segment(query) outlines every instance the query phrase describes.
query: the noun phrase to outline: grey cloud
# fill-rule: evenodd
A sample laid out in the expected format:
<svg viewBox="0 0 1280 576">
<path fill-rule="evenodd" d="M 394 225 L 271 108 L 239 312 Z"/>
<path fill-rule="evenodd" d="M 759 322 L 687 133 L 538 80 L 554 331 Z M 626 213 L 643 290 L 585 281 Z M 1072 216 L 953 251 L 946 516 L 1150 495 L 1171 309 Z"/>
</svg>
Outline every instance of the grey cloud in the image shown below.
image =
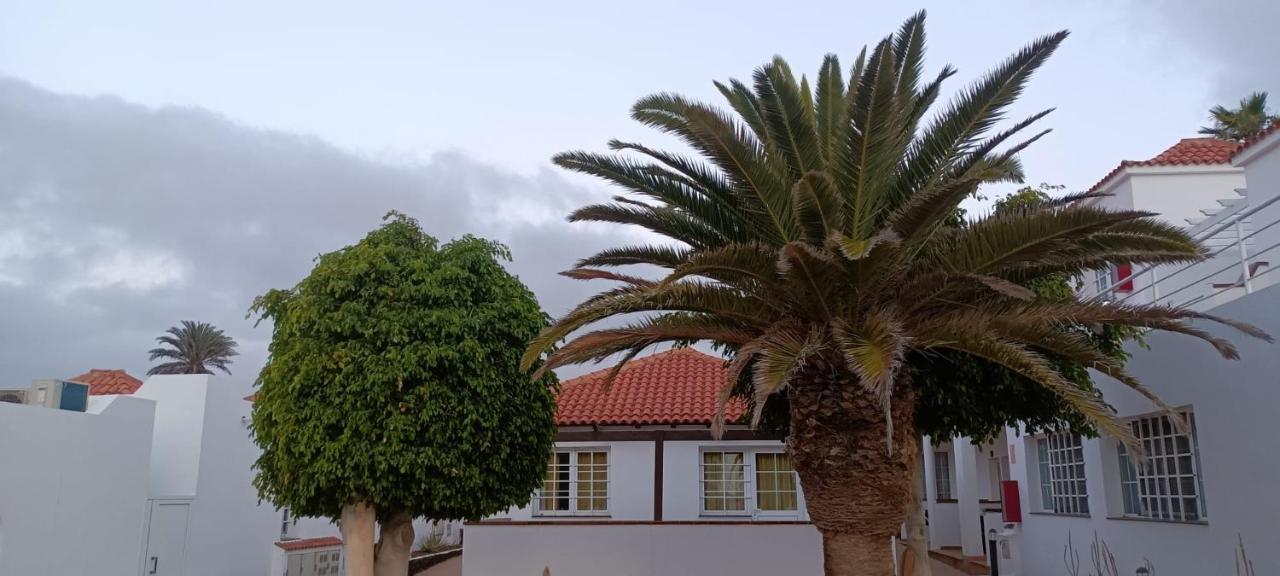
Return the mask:
<svg viewBox="0 0 1280 576">
<path fill-rule="evenodd" d="M 565 224 L 563 217 L 571 208 L 609 195 L 602 187 L 582 187 L 548 168 L 531 176 L 509 172 L 456 153 L 440 153 L 422 161 L 381 161 L 352 154 L 310 137 L 247 128 L 203 109 L 148 109 L 111 97 L 92 98 L 54 94 L 14 79 L 0 79 L 0 375 L 8 386 L 38 377 L 71 376 L 92 367 L 123 367 L 136 374 L 145 372 L 152 337 L 181 319 L 212 321 L 242 342 L 242 358 L 234 365 L 236 379 L 247 388 L 264 360 L 267 331 L 244 318 L 252 297 L 268 289 L 293 285 L 309 271 L 313 257 L 360 239 L 391 208 L 410 214 L 441 240 L 468 232 L 509 243 L 516 259 L 509 267 L 534 289 L 548 313 L 559 314 L 588 294 L 592 287 L 554 275 L 576 258 L 619 241 L 616 229 L 609 236 L 587 226 Z"/>
<path fill-rule="evenodd" d="M 1171 49 L 1190 49 L 1204 58 L 1203 64 L 1209 68 L 1209 79 L 1215 83 L 1209 93 L 1220 103 L 1233 106 L 1245 94 L 1258 90 L 1269 90 L 1273 95 L 1273 108 L 1280 104 L 1280 69 L 1276 63 L 1276 55 L 1280 53 L 1280 35 L 1275 34 L 1275 23 L 1280 21 L 1280 3 L 1273 0 L 1231 0 L 1223 2 L 1209 2 L 1202 0 L 1149 0 L 1142 3 L 1144 10 L 1134 12 L 1152 16 L 1154 21 L 1168 26 L 1160 36 Z"/>
</svg>

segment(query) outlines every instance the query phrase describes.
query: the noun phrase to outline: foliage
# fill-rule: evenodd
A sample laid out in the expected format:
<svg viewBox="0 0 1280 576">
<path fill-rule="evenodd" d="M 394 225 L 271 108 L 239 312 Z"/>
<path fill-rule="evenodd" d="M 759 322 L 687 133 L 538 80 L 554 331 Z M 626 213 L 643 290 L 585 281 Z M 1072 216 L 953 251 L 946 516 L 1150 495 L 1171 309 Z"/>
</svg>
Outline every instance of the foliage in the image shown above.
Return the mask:
<svg viewBox="0 0 1280 576">
<path fill-rule="evenodd" d="M 1236 109 L 1229 109 L 1221 105 L 1214 106 L 1210 111 L 1210 116 L 1214 126 L 1200 128 L 1199 133 L 1211 135 L 1223 140 L 1240 142 L 1248 139 L 1280 121 L 1280 116 L 1272 115 L 1268 109 L 1266 92 L 1255 92 L 1241 99 Z"/>
<path fill-rule="evenodd" d="M 446 543 L 444 539 L 445 535 L 443 530 L 436 526 L 432 526 L 425 537 L 423 537 L 418 546 L 418 551 L 425 553 L 432 553 L 457 547 L 455 544 Z"/>
<path fill-rule="evenodd" d="M 163 359 L 167 361 L 148 370 L 147 375 L 168 374 L 213 374 L 212 369 L 218 369 L 230 375 L 229 366 L 232 362 L 231 358 L 238 355 L 236 341 L 212 325 L 204 322 L 182 321 L 180 326 L 169 327 L 165 335 L 155 338 L 162 346 L 149 350 L 149 359 L 153 361 Z"/>
<path fill-rule="evenodd" d="M 619 283 L 581 304 L 534 340 L 522 361 L 529 367 L 565 336 L 579 334 L 549 355 L 543 369 L 602 359 L 621 352 L 629 359 L 648 347 L 665 342 L 705 341 L 736 350 L 728 385 L 749 369 L 757 408 L 815 366 L 837 370 L 836 386 L 855 386 L 889 412 L 900 382 L 919 355 L 950 352 L 998 364 L 1035 382 L 1115 437 L 1133 440 L 1096 393 L 1081 388 L 1056 370 L 1046 354 L 1098 369 L 1168 408 L 1110 357 L 1069 326 L 1107 324 L 1169 330 L 1208 340 L 1226 357 L 1236 357 L 1234 346 L 1189 324 L 1193 318 L 1221 321 L 1261 337 L 1251 326 L 1173 307 L 1044 300 L 1018 284 L 1053 274 L 1075 276 L 1119 260 L 1148 265 L 1201 260 L 1202 249 L 1180 229 L 1140 211 L 1114 211 L 1067 201 L 1041 202 L 972 219 L 963 227 L 946 227 L 958 205 L 984 183 L 1021 180 L 1018 153 L 1045 133 L 1015 138 L 1051 111 L 1042 111 L 996 130 L 1030 77 L 1068 35 L 1062 32 L 1039 38 L 962 91 L 932 120 L 921 122 L 954 71 L 946 66 L 933 79 L 923 77 L 924 13 L 907 20 L 900 31 L 858 57 L 847 79 L 836 56 L 825 57 L 815 81 L 796 77 L 780 56 L 755 71 L 752 87 L 736 80 L 716 84 L 733 112 L 669 93 L 642 98 L 632 109 L 634 119 L 679 138 L 698 154 L 695 158 L 616 140 L 609 145 L 620 154 L 564 153 L 554 159 L 565 168 L 601 177 L 632 194 L 574 211 L 569 220 L 634 224 L 677 243 L 616 247 L 583 259 L 569 277 Z M 667 270 L 657 282 L 608 269 L 646 263 Z M 644 314 L 622 326 L 578 332 L 607 318 Z"/>
<path fill-rule="evenodd" d="M 533 294 L 499 263 L 510 255 L 503 245 L 469 236 L 439 246 L 412 218 L 392 212 L 387 222 L 356 244 L 319 257 L 311 274 L 290 290 L 273 290 L 256 299 L 250 312 L 274 323 L 269 360 L 259 376 L 251 430 L 262 451 L 254 483 L 263 498 L 303 515 L 337 518 L 344 503 L 372 503 L 382 520 L 397 512 L 440 519 L 476 518 L 526 503 L 541 480 L 554 435 L 554 378 L 550 375 L 534 380 L 519 369 L 519 350 L 548 323 Z"/>
</svg>

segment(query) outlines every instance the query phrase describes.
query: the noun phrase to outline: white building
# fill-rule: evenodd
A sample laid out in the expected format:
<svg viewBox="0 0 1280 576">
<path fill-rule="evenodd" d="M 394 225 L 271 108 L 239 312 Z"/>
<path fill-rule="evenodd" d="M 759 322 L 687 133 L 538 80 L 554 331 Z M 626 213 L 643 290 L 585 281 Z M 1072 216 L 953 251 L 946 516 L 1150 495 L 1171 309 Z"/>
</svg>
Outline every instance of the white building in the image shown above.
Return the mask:
<svg viewBox="0 0 1280 576">
<path fill-rule="evenodd" d="M 131 395 L 93 395 L 85 413 L 14 404 L 0 405 L 0 574 L 83 575 L 231 576 L 264 574 L 270 565 L 271 543 L 280 537 L 280 515 L 268 504 L 260 504 L 250 482 L 257 450 L 247 434 L 247 404 L 234 386 L 207 375 L 153 376 Z"/>
<path fill-rule="evenodd" d="M 687 574 L 790 574 L 821 575 L 821 538 L 808 521 L 802 493 L 781 441 L 739 427 L 728 430 L 723 440 L 712 440 L 709 428 L 716 408 L 716 394 L 725 381 L 724 361 L 692 349 L 676 349 L 635 360 L 624 369 L 607 393 L 601 387 L 607 369 L 564 382 L 558 404 L 558 436 L 544 484 L 530 505 L 465 527 L 463 573 L 467 576 L 502 574 L 539 574 L 546 567 L 556 576 Z M 745 405 L 734 403 L 728 416 L 741 416 Z"/>
<path fill-rule="evenodd" d="M 1161 576 L 1234 574 L 1236 546 L 1243 540 L 1257 574 L 1280 573 L 1280 531 L 1273 526 L 1280 515 L 1280 499 L 1269 496 L 1280 483 L 1280 468 L 1270 456 L 1280 444 L 1269 424 L 1280 404 L 1280 359 L 1274 346 L 1207 323 L 1204 329 L 1230 339 L 1240 347 L 1240 361 L 1226 361 L 1201 340 L 1158 332 L 1145 337 L 1150 349 L 1132 345 L 1128 370 L 1188 417 L 1192 430 L 1184 434 L 1139 396 L 1106 376 L 1093 375 L 1106 398 L 1142 441 L 1151 460 L 1137 463 L 1113 438 L 1088 439 L 1068 432 L 1030 437 L 1011 427 L 991 446 L 975 447 L 964 439 L 925 448 L 933 548 L 959 543 L 966 554 L 980 553 L 983 477 L 999 472 L 1016 482 L 1021 510 L 1021 574 L 1063 574 L 1069 538 L 1084 574 L 1093 572 L 1091 547 L 1095 537 L 1113 553 L 1120 574 L 1132 574 L 1149 560 Z M 1188 139 L 1148 162 L 1125 162 L 1096 187 L 1116 194 L 1098 201 L 1107 207 L 1144 209 L 1164 214 L 1168 221 L 1182 224 L 1209 247 L 1211 258 L 1195 265 L 1113 270 L 1085 288 L 1085 295 L 1115 302 L 1152 302 L 1186 306 L 1255 324 L 1272 334 L 1280 334 L 1280 294 L 1269 265 L 1280 243 L 1280 130 L 1275 129 L 1244 145 Z M 957 498 L 959 538 L 942 498 L 950 491 Z"/>
</svg>

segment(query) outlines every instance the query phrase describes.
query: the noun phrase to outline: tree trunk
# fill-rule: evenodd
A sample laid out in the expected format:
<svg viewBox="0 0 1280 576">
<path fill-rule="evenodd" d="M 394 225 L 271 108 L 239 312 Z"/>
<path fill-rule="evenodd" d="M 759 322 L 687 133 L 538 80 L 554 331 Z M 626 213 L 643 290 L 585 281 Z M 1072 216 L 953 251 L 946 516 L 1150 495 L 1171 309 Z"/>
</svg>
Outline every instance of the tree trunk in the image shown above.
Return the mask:
<svg viewBox="0 0 1280 576">
<path fill-rule="evenodd" d="M 895 385 L 891 414 L 893 423 L 892 454 L 887 450 L 885 413 L 878 399 L 846 370 L 813 363 L 789 386 L 790 424 L 787 446 L 802 485 L 810 518 L 823 537 L 824 573 L 828 576 L 894 576 L 894 553 L 890 539 L 901 530 L 911 497 L 912 470 L 918 451 L 913 422 L 915 394 L 904 378 Z"/>
<path fill-rule="evenodd" d="M 374 576 L 374 535 L 375 511 L 372 505 L 363 501 L 343 506 L 340 522 L 340 529 L 343 540 L 346 576 Z"/>
<path fill-rule="evenodd" d="M 389 520 L 383 524 L 379 540 L 375 550 L 375 576 L 407 576 L 409 560 L 414 538 L 414 529 L 412 523 L 412 518 L 408 513 L 400 512 L 391 516 Z"/>
<path fill-rule="evenodd" d="M 912 484 L 912 497 L 906 521 L 907 545 L 914 559 L 913 570 L 910 575 L 904 572 L 903 576 L 932 576 L 931 563 L 928 553 L 928 531 L 925 514 L 925 497 L 922 479 L 918 476 L 923 474 L 922 467 L 912 466 L 915 472 Z"/>
</svg>

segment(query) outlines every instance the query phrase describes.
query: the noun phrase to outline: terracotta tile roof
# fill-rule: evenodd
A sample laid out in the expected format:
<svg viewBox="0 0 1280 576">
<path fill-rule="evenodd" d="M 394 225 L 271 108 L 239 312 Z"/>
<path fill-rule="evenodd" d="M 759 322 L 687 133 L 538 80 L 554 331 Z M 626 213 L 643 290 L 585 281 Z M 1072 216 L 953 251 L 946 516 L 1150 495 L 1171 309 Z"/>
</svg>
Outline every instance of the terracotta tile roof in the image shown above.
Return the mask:
<svg viewBox="0 0 1280 576">
<path fill-rule="evenodd" d="M 681 348 L 655 354 L 629 362 L 606 393 L 602 382 L 612 367 L 565 381 L 558 399 L 557 424 L 561 426 L 578 425 L 606 425 L 711 424 L 716 411 L 717 397 L 726 380 L 725 361 L 690 348 Z M 731 421 L 741 417 L 746 411 L 745 401 L 736 399 L 731 401 L 726 411 L 727 418 Z"/>
<path fill-rule="evenodd" d="M 1233 159 L 1241 153 L 1275 133 L 1280 132 L 1280 122 L 1273 122 L 1270 126 L 1257 134 L 1236 146 L 1231 157 Z"/>
<path fill-rule="evenodd" d="M 123 370 L 97 369 L 92 369 L 88 372 L 80 375 L 69 379 L 69 380 L 89 385 L 90 395 L 133 394 L 142 385 L 142 381 L 130 375 Z"/>
<path fill-rule="evenodd" d="M 327 537 L 292 540 L 279 541 L 275 542 L 275 546 L 287 551 L 293 551 L 340 546 L 342 545 L 342 539 L 331 536 Z"/>
<path fill-rule="evenodd" d="M 243 400 L 247 401 L 252 403 L 256 401 L 256 393 L 243 397 Z"/>
<path fill-rule="evenodd" d="M 1089 189 L 1090 192 L 1096 191 L 1125 169 L 1131 167 L 1209 165 L 1228 164 L 1237 148 L 1237 144 L 1211 137 L 1200 137 L 1198 138 L 1185 138 L 1151 159 L 1138 161 L 1125 160 Z"/>
</svg>

